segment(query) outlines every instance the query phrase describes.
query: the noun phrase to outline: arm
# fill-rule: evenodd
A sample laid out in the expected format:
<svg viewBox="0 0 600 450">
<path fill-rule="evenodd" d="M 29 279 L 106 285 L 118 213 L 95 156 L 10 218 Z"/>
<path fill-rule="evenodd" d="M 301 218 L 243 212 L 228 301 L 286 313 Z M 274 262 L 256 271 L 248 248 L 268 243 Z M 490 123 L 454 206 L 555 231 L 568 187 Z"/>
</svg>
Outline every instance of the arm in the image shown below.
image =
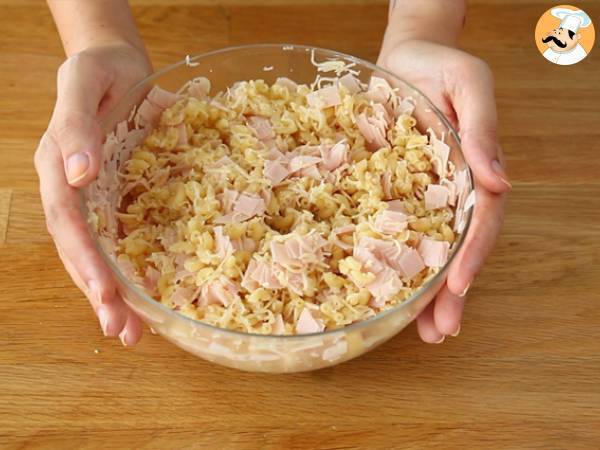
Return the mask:
<svg viewBox="0 0 600 450">
<path fill-rule="evenodd" d="M 471 227 L 461 250 L 450 268 L 446 283 L 435 299 L 417 319 L 418 331 L 424 341 L 434 343 L 442 342 L 446 335 L 454 336 L 459 333 L 466 293 L 493 246 L 503 222 L 504 195 L 510 188 L 504 168 L 502 153 L 497 136 L 497 120 L 492 71 L 483 61 L 456 48 L 459 35 L 463 25 L 466 9 L 465 0 L 391 0 L 389 20 L 378 63 L 420 89 L 448 118 L 458 130 L 464 156 L 474 175 L 477 200 Z"/>
<path fill-rule="evenodd" d="M 66 55 L 70 56 L 89 48 L 121 43 L 125 43 L 144 51 L 144 45 L 137 30 L 128 2 L 124 0 L 87 0 L 83 1 L 77 0 L 47 0 L 48 4 L 61 38 Z"/>
</svg>

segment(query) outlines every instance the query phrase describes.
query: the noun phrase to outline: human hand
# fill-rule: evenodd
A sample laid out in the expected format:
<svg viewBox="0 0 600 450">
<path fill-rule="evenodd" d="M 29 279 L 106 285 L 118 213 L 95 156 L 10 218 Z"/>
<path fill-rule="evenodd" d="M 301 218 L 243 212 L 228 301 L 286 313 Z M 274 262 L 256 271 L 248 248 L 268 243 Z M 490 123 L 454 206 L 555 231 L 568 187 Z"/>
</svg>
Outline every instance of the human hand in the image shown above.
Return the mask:
<svg viewBox="0 0 600 450">
<path fill-rule="evenodd" d="M 81 198 L 77 188 L 85 186 L 97 177 L 101 160 L 102 133 L 98 121 L 110 111 L 131 86 L 151 72 L 152 68 L 144 51 L 130 45 L 118 43 L 86 49 L 68 58 L 59 68 L 57 80 L 57 99 L 53 115 L 36 151 L 34 161 L 40 180 L 40 191 L 48 229 L 53 238 L 62 262 L 73 280 L 88 298 L 99 320 L 103 333 L 107 336 L 119 336 L 124 345 L 132 345 L 140 339 L 142 331 L 140 319 L 127 307 L 118 293 L 113 275 L 96 248 L 80 210 Z"/>
<path fill-rule="evenodd" d="M 446 283 L 434 299 L 417 319 L 417 329 L 424 342 L 439 343 L 448 335 L 456 336 L 460 329 L 466 293 L 491 250 L 502 227 L 505 195 L 511 188 L 504 169 L 502 152 L 497 137 L 497 121 L 493 77 L 489 67 L 481 60 L 460 50 L 431 42 L 415 40 L 407 40 L 387 48 L 380 55 L 378 64 L 415 86 L 433 102 L 459 131 L 464 156 L 474 175 L 477 202 L 474 210 L 471 225 L 462 248 L 450 267 Z"/>
</svg>

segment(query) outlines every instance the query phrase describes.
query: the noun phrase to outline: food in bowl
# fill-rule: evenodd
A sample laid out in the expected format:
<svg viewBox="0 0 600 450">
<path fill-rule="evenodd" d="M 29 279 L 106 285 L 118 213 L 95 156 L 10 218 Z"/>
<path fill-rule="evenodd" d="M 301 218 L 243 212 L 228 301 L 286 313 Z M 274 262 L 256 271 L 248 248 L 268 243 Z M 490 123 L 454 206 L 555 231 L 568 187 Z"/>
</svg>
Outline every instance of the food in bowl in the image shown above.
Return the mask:
<svg viewBox="0 0 600 450">
<path fill-rule="evenodd" d="M 445 265 L 465 225 L 465 213 L 474 203 L 466 168 L 458 171 L 449 159 L 449 147 L 433 131 L 421 132 L 413 114 L 414 102 L 409 98 L 401 98 L 384 77 L 372 75 L 368 84 L 362 84 L 349 64 L 327 60 L 320 68 L 335 71 L 335 77 L 318 77 L 311 85 L 299 84 L 284 76 L 269 84 L 259 79 L 238 82 L 212 95 L 210 80 L 203 77 L 193 79 L 176 94 L 155 86 L 127 121 L 120 122 L 104 143 L 104 163 L 97 180 L 88 190 L 87 206 L 92 227 L 121 270 L 135 284 L 142 287 L 152 298 L 188 317 L 219 327 L 254 334 L 308 334 L 337 329 L 372 317 L 408 299 Z"/>
</svg>

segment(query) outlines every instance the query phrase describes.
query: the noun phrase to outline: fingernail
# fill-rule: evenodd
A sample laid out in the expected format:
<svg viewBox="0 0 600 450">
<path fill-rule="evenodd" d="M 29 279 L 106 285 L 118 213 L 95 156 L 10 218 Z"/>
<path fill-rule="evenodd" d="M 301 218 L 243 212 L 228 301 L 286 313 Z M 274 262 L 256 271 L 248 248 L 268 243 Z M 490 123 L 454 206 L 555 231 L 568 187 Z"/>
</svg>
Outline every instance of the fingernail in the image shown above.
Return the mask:
<svg viewBox="0 0 600 450">
<path fill-rule="evenodd" d="M 67 179 L 70 184 L 75 183 L 85 177 L 89 164 L 90 160 L 88 154 L 84 152 L 80 152 L 69 156 L 66 163 L 66 169 Z"/>
<path fill-rule="evenodd" d="M 107 333 L 108 325 L 108 314 L 104 307 L 103 306 L 99 306 L 97 310 L 97 314 L 100 325 L 103 332 L 104 336 L 108 336 L 108 331 Z"/>
<path fill-rule="evenodd" d="M 507 179 L 507 176 L 504 170 L 504 169 L 498 160 L 494 160 L 492 163 L 492 167 L 498 176 L 500 180 L 510 188 L 512 189 L 512 185 L 510 183 Z"/>
<path fill-rule="evenodd" d="M 434 342 L 434 344 L 440 344 L 444 342 L 446 336 L 444 335 L 443 334 L 439 341 Z"/>
<path fill-rule="evenodd" d="M 154 328 L 152 327 L 148 327 L 150 328 L 150 332 L 154 335 L 157 335 L 158 334 Z"/>
<path fill-rule="evenodd" d="M 126 340 L 127 334 L 127 330 L 125 327 L 119 334 L 119 338 L 121 341 L 123 346 L 127 346 Z"/>
<path fill-rule="evenodd" d="M 452 337 L 457 337 L 459 334 L 461 330 L 461 326 L 460 323 L 457 329 L 454 333 L 451 334 Z"/>
<path fill-rule="evenodd" d="M 470 283 L 468 283 L 466 287 L 464 289 L 460 294 L 459 296 L 460 298 L 464 298 L 466 295 L 470 287 Z"/>
</svg>

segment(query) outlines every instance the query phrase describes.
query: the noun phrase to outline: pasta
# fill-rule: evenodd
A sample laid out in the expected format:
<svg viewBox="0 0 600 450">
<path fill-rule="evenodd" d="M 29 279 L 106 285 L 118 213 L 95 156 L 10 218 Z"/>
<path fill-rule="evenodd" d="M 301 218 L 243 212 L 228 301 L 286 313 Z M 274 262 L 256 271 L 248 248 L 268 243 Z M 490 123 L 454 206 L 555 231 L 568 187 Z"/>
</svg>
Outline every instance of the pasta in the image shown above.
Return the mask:
<svg viewBox="0 0 600 450">
<path fill-rule="evenodd" d="M 270 85 L 262 80 L 242 81 L 211 96 L 209 79 L 193 79 L 177 94 L 154 87 L 132 118 L 133 128 L 119 126 L 116 134 L 109 135 L 104 146 L 105 162 L 97 182 L 89 189 L 89 222 L 124 274 L 158 301 L 184 315 L 218 327 L 259 334 L 301 334 L 339 328 L 373 316 L 404 301 L 443 267 L 464 224 L 463 211 L 467 193 L 467 175 L 449 163 L 449 148 L 440 138 L 418 132 L 410 99 L 401 99 L 384 78 L 372 77 L 368 86 L 360 82 L 353 71 L 341 76 L 344 66 L 333 65 L 337 78 L 319 78 L 310 87 L 282 77 Z"/>
</svg>

